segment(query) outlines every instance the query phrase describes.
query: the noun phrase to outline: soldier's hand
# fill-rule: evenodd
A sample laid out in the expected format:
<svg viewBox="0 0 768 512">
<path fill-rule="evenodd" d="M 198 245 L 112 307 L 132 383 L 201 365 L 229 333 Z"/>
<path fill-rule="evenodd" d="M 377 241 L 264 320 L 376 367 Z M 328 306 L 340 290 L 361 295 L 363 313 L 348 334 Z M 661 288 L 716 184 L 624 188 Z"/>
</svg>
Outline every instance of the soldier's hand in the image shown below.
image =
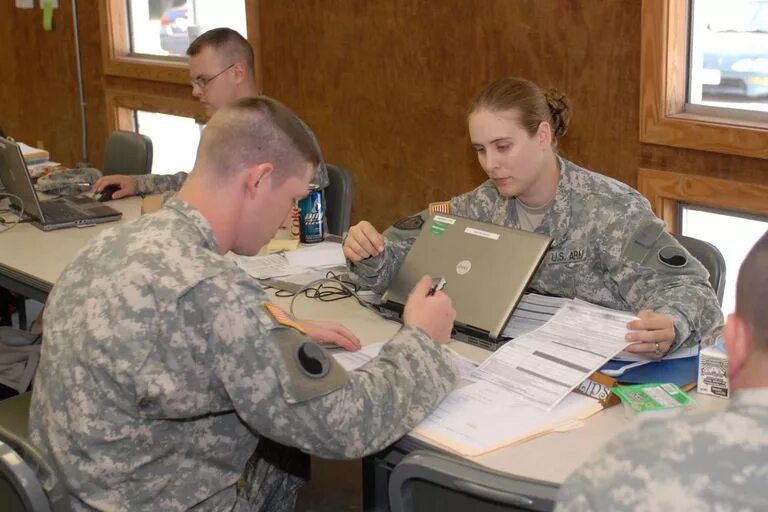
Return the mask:
<svg viewBox="0 0 768 512">
<path fill-rule="evenodd" d="M 383 235 L 378 232 L 368 221 L 362 221 L 350 228 L 343 245 L 343 251 L 346 258 L 355 263 L 359 262 L 369 257 L 379 255 L 384 249 L 385 245 Z"/>
<path fill-rule="evenodd" d="M 135 195 L 136 189 L 134 178 L 130 176 L 120 175 L 110 175 L 108 176 L 104 176 L 95 182 L 93 189 L 94 192 L 99 193 L 108 185 L 116 185 L 120 188 L 114 192 L 111 199 L 118 199 Z"/>
<path fill-rule="evenodd" d="M 409 295 L 403 314 L 404 325 L 419 327 L 439 343 L 449 343 L 453 324 L 456 314 L 449 296 L 440 290 L 429 297 L 428 293 L 432 284 L 430 276 L 424 276 L 416 285 Z"/>
<path fill-rule="evenodd" d="M 334 344 L 349 351 L 356 351 L 360 349 L 361 343 L 359 339 L 350 331 L 342 325 L 334 322 L 317 321 L 309 320 L 297 320 L 297 322 L 306 332 L 307 337 L 318 343 L 325 344 Z"/>
<path fill-rule="evenodd" d="M 625 350 L 629 352 L 640 353 L 661 358 L 669 351 L 675 340 L 676 335 L 673 318 L 668 315 L 656 313 L 648 310 L 643 310 L 638 313 L 639 319 L 631 321 L 627 324 L 627 328 L 631 330 L 626 336 L 626 340 L 632 342 Z"/>
</svg>

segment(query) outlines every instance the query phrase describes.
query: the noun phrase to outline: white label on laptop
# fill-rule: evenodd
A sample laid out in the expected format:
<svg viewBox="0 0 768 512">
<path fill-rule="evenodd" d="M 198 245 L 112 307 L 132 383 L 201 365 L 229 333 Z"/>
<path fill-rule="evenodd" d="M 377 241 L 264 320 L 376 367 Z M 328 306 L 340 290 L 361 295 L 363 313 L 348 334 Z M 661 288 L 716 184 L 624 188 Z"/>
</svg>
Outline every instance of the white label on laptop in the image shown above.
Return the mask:
<svg viewBox="0 0 768 512">
<path fill-rule="evenodd" d="M 490 232 L 469 227 L 466 227 L 464 231 L 466 233 L 486 238 L 496 240 L 500 239 L 500 234 Z"/>
<path fill-rule="evenodd" d="M 456 222 L 455 219 L 450 218 L 439 215 L 436 215 L 433 217 L 434 221 L 440 222 L 452 225 Z"/>
</svg>

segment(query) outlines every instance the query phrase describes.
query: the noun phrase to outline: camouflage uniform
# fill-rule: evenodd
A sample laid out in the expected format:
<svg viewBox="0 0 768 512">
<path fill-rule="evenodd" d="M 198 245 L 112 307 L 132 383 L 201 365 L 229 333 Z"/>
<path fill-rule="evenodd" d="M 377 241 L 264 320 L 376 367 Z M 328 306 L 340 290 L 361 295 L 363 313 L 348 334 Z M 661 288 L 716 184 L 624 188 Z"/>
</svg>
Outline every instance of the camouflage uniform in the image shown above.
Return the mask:
<svg viewBox="0 0 768 512">
<path fill-rule="evenodd" d="M 326 352 L 295 330 L 278 325 L 263 307 L 267 297 L 260 285 L 229 258 L 220 254 L 210 225 L 199 212 L 178 199 L 170 199 L 160 211 L 102 233 L 66 267 L 48 300 L 42 359 L 35 383 L 30 422 L 31 438 L 61 471 L 76 510 L 256 510 L 261 505 L 273 511 L 277 505 L 248 502 L 280 493 L 281 480 L 266 478 L 277 490 L 254 487 L 239 493 L 235 486 L 255 448 L 266 438 L 324 457 L 355 458 L 381 449 L 409 431 L 452 389 L 458 377 L 447 351 L 415 327 L 403 327 L 374 360 L 357 371 L 346 373 Z M 258 470 L 245 480 L 262 478 Z"/>
<path fill-rule="evenodd" d="M 681 345 L 698 343 L 702 337 L 710 338 L 723 319 L 717 299 L 708 281 L 708 272 L 672 236 L 665 232 L 663 222 L 654 216 L 647 201 L 639 192 L 615 180 L 579 167 L 563 158 L 559 160 L 561 172 L 553 203 L 535 232 L 552 236 L 553 243 L 531 282 L 531 288 L 540 293 L 582 299 L 611 308 L 627 311 L 650 310 L 672 316 L 676 330 L 676 348 Z M 384 233 L 387 238 L 385 253 L 349 267 L 360 283 L 381 291 L 386 289 L 414 241 L 427 215 L 423 213 L 402 219 Z M 502 197 L 489 179 L 473 191 L 451 199 L 449 213 L 520 230 L 515 199 Z"/>
<path fill-rule="evenodd" d="M 766 467 L 768 450 L 768 387 L 736 390 L 726 411 L 691 415 L 668 421 L 650 421 L 609 443 L 605 450 L 571 475 L 560 490 L 556 510 L 561 512 L 582 511 L 678 511 L 693 512 L 716 511 L 768 511 L 768 471 Z"/>
</svg>

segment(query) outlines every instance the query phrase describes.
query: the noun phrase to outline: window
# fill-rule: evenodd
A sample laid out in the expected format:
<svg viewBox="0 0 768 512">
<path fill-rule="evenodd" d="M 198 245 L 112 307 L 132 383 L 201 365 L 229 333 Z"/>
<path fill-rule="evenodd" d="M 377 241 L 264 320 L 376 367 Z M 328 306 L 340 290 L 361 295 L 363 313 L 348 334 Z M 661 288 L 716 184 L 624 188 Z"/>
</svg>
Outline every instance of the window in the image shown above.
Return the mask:
<svg viewBox="0 0 768 512">
<path fill-rule="evenodd" d="M 735 310 L 735 287 L 739 270 L 748 252 L 757 241 L 768 229 L 768 217 L 751 216 L 730 211 L 689 205 L 680 203 L 680 211 L 678 217 L 680 221 L 679 232 L 684 235 L 706 241 L 716 246 L 724 257 L 726 268 L 726 281 L 722 307 L 723 311 L 726 315 Z"/>
<path fill-rule="evenodd" d="M 209 29 L 224 26 L 232 28 L 248 38 L 255 51 L 256 76 L 259 81 L 258 24 L 257 0 L 105 0 L 97 3 L 100 12 L 103 68 L 106 75 L 152 81 L 188 85 L 190 80 L 185 52 L 191 40 Z"/>
<path fill-rule="evenodd" d="M 768 0 L 692 0 L 690 53 L 689 58 L 688 102 L 692 104 L 751 111 L 768 112 Z"/>
<path fill-rule="evenodd" d="M 139 110 L 133 110 L 133 116 L 134 130 L 151 138 L 153 145 L 153 155 L 152 174 L 173 174 L 180 171 L 190 172 L 193 168 L 201 133 L 203 127 L 192 118 Z"/>
<path fill-rule="evenodd" d="M 768 159 L 768 146 L 765 142 L 768 131 L 768 114 L 758 109 L 715 108 L 710 105 L 693 104 L 700 95 L 702 104 L 712 91 L 703 87 L 715 83 L 715 72 L 705 70 L 704 57 L 706 44 L 700 33 L 709 25 L 710 29 L 721 26 L 705 8 L 710 5 L 727 5 L 735 14 L 739 9 L 735 8 L 751 2 L 762 5 L 767 0 L 733 0 L 726 2 L 715 0 L 643 0 L 642 9 L 641 38 L 640 137 L 641 142 Z M 749 64 L 745 61 L 738 65 L 737 69 L 759 69 L 763 61 L 750 57 Z M 695 8 L 698 18 L 692 23 L 688 23 Z M 689 45 L 689 29 L 693 33 L 694 45 Z M 689 80 L 689 63 L 694 71 Z M 701 4 L 706 7 L 698 14 Z M 740 99 L 734 103 L 745 103 Z"/>
<path fill-rule="evenodd" d="M 200 34 L 210 29 L 224 26 L 232 28 L 247 38 L 245 0 L 126 0 L 126 7 L 128 14 L 129 54 L 185 57 L 187 47 Z"/>
</svg>

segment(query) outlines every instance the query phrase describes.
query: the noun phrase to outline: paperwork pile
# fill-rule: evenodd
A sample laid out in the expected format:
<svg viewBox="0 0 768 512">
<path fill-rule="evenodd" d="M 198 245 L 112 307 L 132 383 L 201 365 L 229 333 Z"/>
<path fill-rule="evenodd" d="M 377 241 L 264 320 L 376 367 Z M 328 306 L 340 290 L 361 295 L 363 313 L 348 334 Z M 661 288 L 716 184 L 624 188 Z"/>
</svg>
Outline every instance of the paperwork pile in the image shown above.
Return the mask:
<svg viewBox="0 0 768 512">
<path fill-rule="evenodd" d="M 306 273 L 310 269 L 323 269 L 345 265 L 345 259 L 340 244 L 333 242 L 324 242 L 317 244 L 305 245 L 294 251 L 261 256 L 246 257 L 242 256 L 236 257 L 237 264 L 250 275 L 258 279 L 264 279 L 277 277 L 292 276 Z"/>
<path fill-rule="evenodd" d="M 491 382 L 517 395 L 540 408 L 550 410 L 562 400 L 577 386 L 628 345 L 625 336 L 627 332 L 626 324 L 636 318 L 633 314 L 609 309 L 576 300 L 569 301 L 544 325 L 507 343 L 484 362 L 473 374 L 476 379 Z"/>
</svg>

